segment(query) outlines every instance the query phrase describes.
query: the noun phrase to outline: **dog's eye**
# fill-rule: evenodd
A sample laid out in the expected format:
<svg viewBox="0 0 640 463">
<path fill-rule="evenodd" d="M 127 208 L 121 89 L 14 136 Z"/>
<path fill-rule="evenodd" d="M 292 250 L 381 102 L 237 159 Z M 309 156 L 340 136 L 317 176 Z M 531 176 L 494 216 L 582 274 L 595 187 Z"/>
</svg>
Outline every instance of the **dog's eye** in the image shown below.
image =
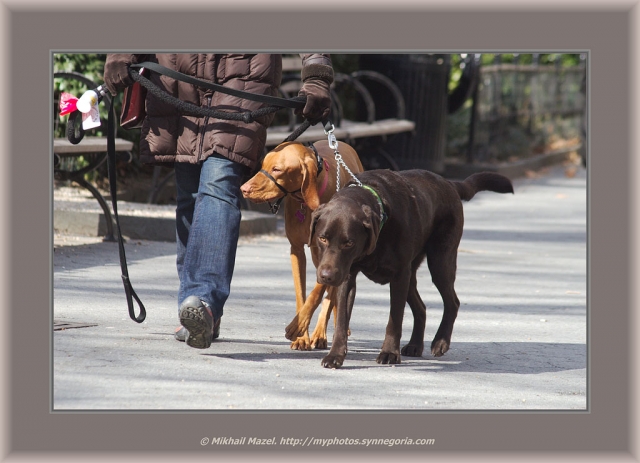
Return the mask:
<svg viewBox="0 0 640 463">
<path fill-rule="evenodd" d="M 321 243 L 326 245 L 328 242 L 327 238 L 323 236 L 319 236 L 321 237 L 318 237 L 318 241 Z"/>
<path fill-rule="evenodd" d="M 271 171 L 273 173 L 278 173 L 282 172 L 282 170 L 276 167 L 273 167 Z"/>
<path fill-rule="evenodd" d="M 350 240 L 346 242 L 345 242 L 343 246 L 345 248 L 349 248 L 353 246 L 354 244 L 355 243 L 351 240 Z"/>
</svg>

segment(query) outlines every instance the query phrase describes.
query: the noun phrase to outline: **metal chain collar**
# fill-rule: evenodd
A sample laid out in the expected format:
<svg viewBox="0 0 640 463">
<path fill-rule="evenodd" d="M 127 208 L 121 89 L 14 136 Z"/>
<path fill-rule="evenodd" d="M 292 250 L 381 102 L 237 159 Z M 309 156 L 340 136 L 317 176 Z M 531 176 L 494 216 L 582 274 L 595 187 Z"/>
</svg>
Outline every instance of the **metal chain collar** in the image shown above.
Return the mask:
<svg viewBox="0 0 640 463">
<path fill-rule="evenodd" d="M 328 137 L 328 143 L 330 148 L 334 150 L 335 155 L 337 172 L 336 181 L 336 191 L 340 191 L 340 167 L 342 166 L 347 172 L 355 181 L 358 185 L 362 187 L 362 183 L 357 179 L 353 173 L 346 164 L 343 159 L 338 149 L 338 142 L 334 134 L 335 126 L 331 123 L 331 129 L 327 130 L 327 129 L 323 130 Z"/>
</svg>

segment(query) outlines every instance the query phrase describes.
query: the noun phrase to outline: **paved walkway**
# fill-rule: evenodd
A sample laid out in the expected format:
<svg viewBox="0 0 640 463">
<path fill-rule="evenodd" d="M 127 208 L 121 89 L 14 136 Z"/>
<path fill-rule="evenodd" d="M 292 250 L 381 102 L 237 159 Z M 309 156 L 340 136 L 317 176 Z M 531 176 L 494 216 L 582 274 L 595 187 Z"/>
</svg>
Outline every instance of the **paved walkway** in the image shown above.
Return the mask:
<svg viewBox="0 0 640 463">
<path fill-rule="evenodd" d="M 56 235 L 54 255 L 54 321 L 89 326 L 53 331 L 53 404 L 55 410 L 76 409 L 247 409 L 429 409 L 490 410 L 531 409 L 546 410 L 587 408 L 586 211 L 586 171 L 567 178 L 562 167 L 554 168 L 539 177 L 514 180 L 515 195 L 481 193 L 465 206 L 466 225 L 459 253 L 456 289 L 462 305 L 454 329 L 451 350 L 443 357 L 406 358 L 397 366 L 379 365 L 374 361 L 383 340 L 388 314 L 388 287 L 374 284 L 361 275 L 351 325 L 350 350 L 342 370 L 326 370 L 319 364 L 326 351 L 291 351 L 283 331 L 295 312 L 287 239 L 280 233 L 241 237 L 232 289 L 222 322 L 221 338 L 206 350 L 195 350 L 172 338 L 177 323 L 175 243 L 131 240 L 126 244 L 131 282 L 147 308 L 147 320 L 139 325 L 129 319 L 120 278 L 117 245 L 94 238 Z M 427 307 L 426 343 L 433 338 L 442 314 L 442 303 L 425 266 L 418 273 L 419 288 Z M 407 308 L 404 329 L 406 343 L 413 319 Z M 313 267 L 308 265 L 308 282 L 315 281 Z"/>
</svg>

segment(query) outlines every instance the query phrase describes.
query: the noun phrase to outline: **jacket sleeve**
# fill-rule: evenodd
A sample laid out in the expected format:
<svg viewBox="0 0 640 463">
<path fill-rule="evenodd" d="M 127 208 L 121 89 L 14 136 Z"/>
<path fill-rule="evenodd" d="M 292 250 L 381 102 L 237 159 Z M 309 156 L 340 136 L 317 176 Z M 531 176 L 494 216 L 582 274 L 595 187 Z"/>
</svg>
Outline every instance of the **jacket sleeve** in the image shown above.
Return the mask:
<svg viewBox="0 0 640 463">
<path fill-rule="evenodd" d="M 312 53 L 314 54 L 300 54 L 302 61 L 301 79 L 303 82 L 309 78 L 318 78 L 330 84 L 334 81 L 334 73 L 330 54 Z"/>
</svg>

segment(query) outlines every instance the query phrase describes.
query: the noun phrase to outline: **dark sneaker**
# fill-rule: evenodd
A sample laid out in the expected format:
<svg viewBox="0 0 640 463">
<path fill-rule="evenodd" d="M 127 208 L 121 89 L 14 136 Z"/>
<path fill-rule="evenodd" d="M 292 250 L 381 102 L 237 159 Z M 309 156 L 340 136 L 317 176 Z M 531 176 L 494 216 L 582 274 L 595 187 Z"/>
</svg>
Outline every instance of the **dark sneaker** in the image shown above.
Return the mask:
<svg viewBox="0 0 640 463">
<path fill-rule="evenodd" d="M 179 310 L 179 317 L 181 325 L 185 328 L 188 334 L 185 338 L 185 343 L 191 347 L 202 349 L 209 348 L 215 335 L 215 328 L 217 324 L 218 336 L 220 321 L 218 320 L 214 323 L 213 315 L 211 309 L 207 306 L 198 298 L 194 296 L 190 296 L 183 301 Z M 176 340 L 178 337 L 178 333 L 176 333 Z"/>
</svg>

